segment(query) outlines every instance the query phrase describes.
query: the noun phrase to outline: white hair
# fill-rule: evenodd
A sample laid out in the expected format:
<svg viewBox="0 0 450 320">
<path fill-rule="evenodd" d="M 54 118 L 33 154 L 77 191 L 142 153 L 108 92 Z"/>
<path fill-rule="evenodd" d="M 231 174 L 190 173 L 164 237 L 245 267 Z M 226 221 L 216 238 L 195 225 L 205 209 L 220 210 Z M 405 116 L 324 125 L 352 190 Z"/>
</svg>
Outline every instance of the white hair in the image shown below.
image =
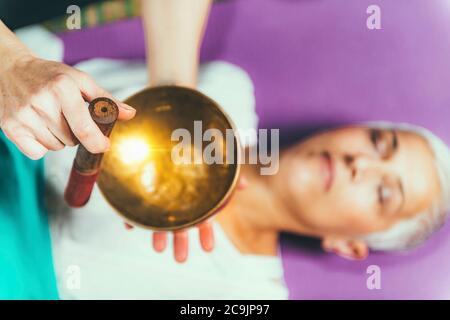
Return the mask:
<svg viewBox="0 0 450 320">
<path fill-rule="evenodd" d="M 395 123 L 381 122 L 369 122 L 368 126 L 383 129 L 394 129 L 399 131 L 415 133 L 425 139 L 429 146 L 434 156 L 435 167 L 439 178 L 440 188 L 440 193 L 429 208 L 411 218 L 405 219 L 395 224 L 387 230 L 369 234 L 362 237 L 369 247 L 374 250 L 392 251 L 395 250 L 408 250 L 416 247 L 421 244 L 443 225 L 446 219 L 450 205 L 450 151 L 447 145 L 439 138 L 427 129 L 421 127 L 403 123 L 399 124 Z"/>
</svg>

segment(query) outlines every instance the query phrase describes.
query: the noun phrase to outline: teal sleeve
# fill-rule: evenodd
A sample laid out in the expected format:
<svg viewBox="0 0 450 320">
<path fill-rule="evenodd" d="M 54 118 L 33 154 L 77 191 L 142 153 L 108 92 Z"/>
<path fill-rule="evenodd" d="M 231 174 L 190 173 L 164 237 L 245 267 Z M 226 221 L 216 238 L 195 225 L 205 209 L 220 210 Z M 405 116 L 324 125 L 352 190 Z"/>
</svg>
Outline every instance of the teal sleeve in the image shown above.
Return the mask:
<svg viewBox="0 0 450 320">
<path fill-rule="evenodd" d="M 0 129 L 0 299 L 58 299 L 52 256 L 48 218 L 44 203 L 43 160 L 33 161 L 24 156 L 4 135 Z"/>
</svg>

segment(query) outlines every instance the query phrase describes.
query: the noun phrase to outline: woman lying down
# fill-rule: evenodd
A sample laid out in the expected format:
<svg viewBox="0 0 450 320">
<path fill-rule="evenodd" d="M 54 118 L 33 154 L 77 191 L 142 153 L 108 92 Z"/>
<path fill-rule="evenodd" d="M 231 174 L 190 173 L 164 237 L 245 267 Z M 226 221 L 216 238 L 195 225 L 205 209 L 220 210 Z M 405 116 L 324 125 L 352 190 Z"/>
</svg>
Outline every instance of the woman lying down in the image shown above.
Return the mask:
<svg viewBox="0 0 450 320">
<path fill-rule="evenodd" d="M 175 263 L 170 252 L 157 253 L 151 250 L 148 231 L 136 228 L 124 232 L 123 223 L 95 188 L 89 204 L 81 209 L 70 209 L 61 201 L 74 156 L 75 149 L 50 154 L 46 160 L 46 178 L 48 183 L 49 209 L 52 214 L 51 223 L 54 261 L 60 296 L 71 299 L 119 298 L 178 299 L 286 299 L 287 295 L 278 248 L 278 233 L 285 232 L 320 238 L 324 250 L 349 259 L 364 259 L 369 253 L 369 249 L 384 250 L 407 250 L 419 245 L 444 223 L 449 202 L 450 152 L 441 140 L 426 130 L 410 126 L 390 124 L 373 124 L 338 128 L 313 135 L 281 152 L 279 170 L 275 175 L 260 175 L 257 166 L 243 165 L 242 172 L 248 186 L 235 194 L 224 210 L 214 217 L 215 249 L 208 254 L 201 250 L 195 229 L 189 231 L 190 248 L 188 260 L 182 264 Z M 256 126 L 252 84 L 244 71 L 224 63 L 212 63 L 202 68 L 200 75 L 200 90 L 217 100 L 229 113 L 239 127 L 246 129 Z M 82 70 L 91 73 L 98 82 L 118 97 L 123 98 L 145 86 L 145 65 L 94 60 L 77 66 Z M 123 93 L 113 89 L 124 83 L 128 86 Z M 99 69 L 103 77 L 96 73 Z"/>
</svg>

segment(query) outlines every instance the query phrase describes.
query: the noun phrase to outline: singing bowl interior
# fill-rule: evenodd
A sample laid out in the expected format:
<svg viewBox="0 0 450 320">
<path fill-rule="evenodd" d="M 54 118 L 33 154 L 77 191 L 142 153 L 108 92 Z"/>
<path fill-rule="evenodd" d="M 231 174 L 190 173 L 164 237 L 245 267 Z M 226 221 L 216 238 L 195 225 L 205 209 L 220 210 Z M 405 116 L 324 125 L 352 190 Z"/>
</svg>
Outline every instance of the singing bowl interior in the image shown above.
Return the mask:
<svg viewBox="0 0 450 320">
<path fill-rule="evenodd" d="M 146 89 L 124 101 L 138 110 L 133 120 L 117 122 L 111 134 L 111 149 L 104 155 L 101 172 L 97 181 L 100 189 L 109 203 L 129 222 L 144 227 L 156 230 L 174 230 L 194 225 L 212 215 L 226 201 L 238 179 L 239 171 L 238 157 L 239 153 L 239 144 L 235 135 L 227 140 L 227 129 L 234 129 L 231 121 L 214 101 L 197 91 L 182 87 L 165 86 Z M 206 164 L 203 157 L 201 163 L 190 162 L 185 164 L 176 163 L 171 159 L 172 149 L 182 141 L 171 141 L 172 132 L 180 128 L 188 129 L 191 139 L 192 160 L 195 153 L 201 156 L 204 149 L 212 141 L 203 141 L 201 136 L 205 130 L 212 128 L 219 129 L 223 137 L 218 142 L 222 147 L 223 163 Z M 194 123 L 201 120 L 202 128 L 200 135 L 202 150 L 195 149 L 193 142 L 200 137 L 194 133 Z M 227 150 L 233 150 L 234 163 L 225 162 Z M 235 145 L 232 149 L 226 144 L 231 142 Z"/>
</svg>

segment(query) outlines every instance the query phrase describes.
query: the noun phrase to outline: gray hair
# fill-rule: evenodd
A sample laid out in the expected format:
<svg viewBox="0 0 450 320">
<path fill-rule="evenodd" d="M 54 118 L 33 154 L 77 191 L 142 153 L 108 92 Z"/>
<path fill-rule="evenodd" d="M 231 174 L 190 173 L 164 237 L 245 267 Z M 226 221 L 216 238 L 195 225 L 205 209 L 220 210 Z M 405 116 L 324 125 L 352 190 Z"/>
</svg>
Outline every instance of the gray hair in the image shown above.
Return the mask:
<svg viewBox="0 0 450 320">
<path fill-rule="evenodd" d="M 418 214 L 411 218 L 402 220 L 386 230 L 363 236 L 361 239 L 364 240 L 371 249 L 376 250 L 390 251 L 397 250 L 408 250 L 418 246 L 426 240 L 444 224 L 450 208 L 450 151 L 447 145 L 439 138 L 427 129 L 421 127 L 403 123 L 399 124 L 384 122 L 370 122 L 368 126 L 383 129 L 393 129 L 401 131 L 414 133 L 425 139 L 433 153 L 435 165 L 439 180 L 441 192 L 437 198 L 427 210 Z"/>
</svg>

